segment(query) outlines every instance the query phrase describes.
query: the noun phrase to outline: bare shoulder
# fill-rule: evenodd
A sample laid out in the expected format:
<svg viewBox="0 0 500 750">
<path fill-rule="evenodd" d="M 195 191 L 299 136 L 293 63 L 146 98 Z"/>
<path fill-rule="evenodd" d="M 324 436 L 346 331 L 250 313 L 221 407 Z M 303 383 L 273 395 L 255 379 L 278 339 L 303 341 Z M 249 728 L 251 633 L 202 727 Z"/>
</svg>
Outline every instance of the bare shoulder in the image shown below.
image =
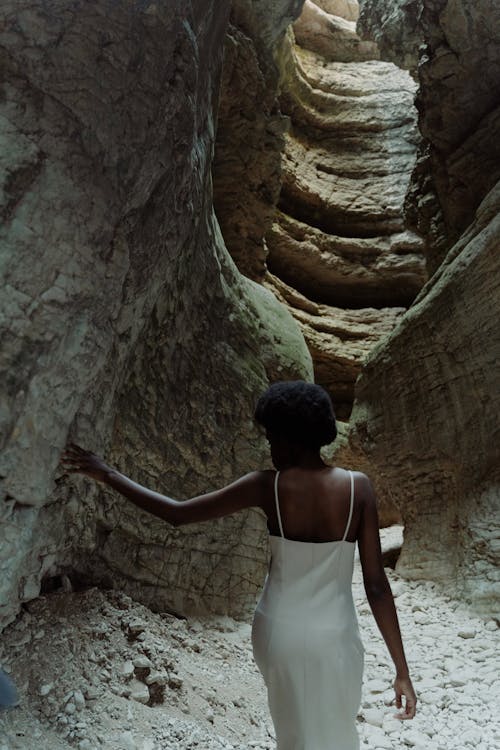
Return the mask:
<svg viewBox="0 0 500 750">
<path fill-rule="evenodd" d="M 353 471 L 352 473 L 354 478 L 355 486 L 355 496 L 361 503 L 364 507 L 376 506 L 376 497 L 373 485 L 370 479 L 365 473 L 358 471 Z"/>
<path fill-rule="evenodd" d="M 259 470 L 250 472 L 240 477 L 232 486 L 235 486 L 240 490 L 252 496 L 255 500 L 254 505 L 262 507 L 264 498 L 265 498 L 268 490 L 272 485 L 275 474 L 273 470 Z"/>
</svg>

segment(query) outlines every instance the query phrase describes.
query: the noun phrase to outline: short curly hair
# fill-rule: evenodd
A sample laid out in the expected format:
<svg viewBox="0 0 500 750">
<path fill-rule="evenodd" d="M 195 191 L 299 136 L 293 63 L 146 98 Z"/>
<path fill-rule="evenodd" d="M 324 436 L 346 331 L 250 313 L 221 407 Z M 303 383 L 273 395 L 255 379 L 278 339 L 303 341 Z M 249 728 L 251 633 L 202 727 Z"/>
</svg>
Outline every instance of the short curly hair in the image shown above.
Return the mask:
<svg viewBox="0 0 500 750">
<path fill-rule="evenodd" d="M 336 420 L 330 396 L 321 386 L 303 381 L 281 381 L 273 384 L 262 394 L 257 403 L 254 415 L 256 421 L 270 433 L 282 437 L 306 447 L 317 449 L 334 441 L 337 435 Z"/>
</svg>

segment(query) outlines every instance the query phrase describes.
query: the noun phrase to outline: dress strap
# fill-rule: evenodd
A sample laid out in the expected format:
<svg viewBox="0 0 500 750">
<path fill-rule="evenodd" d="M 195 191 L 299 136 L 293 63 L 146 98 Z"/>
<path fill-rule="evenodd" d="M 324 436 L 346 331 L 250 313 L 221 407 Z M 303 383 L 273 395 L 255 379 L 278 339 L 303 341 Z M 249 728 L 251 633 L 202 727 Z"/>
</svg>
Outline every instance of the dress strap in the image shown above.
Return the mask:
<svg viewBox="0 0 500 750">
<path fill-rule="evenodd" d="M 348 519 L 344 535 L 342 541 L 345 541 L 348 533 L 352 517 L 353 512 L 354 494 L 354 480 L 352 471 L 349 470 L 350 480 L 350 507 Z"/>
<path fill-rule="evenodd" d="M 284 536 L 281 518 L 279 506 L 278 491 L 278 480 L 280 472 L 277 471 L 275 476 L 274 489 L 276 508 L 277 516 L 281 535 L 284 539 Z"/>
</svg>

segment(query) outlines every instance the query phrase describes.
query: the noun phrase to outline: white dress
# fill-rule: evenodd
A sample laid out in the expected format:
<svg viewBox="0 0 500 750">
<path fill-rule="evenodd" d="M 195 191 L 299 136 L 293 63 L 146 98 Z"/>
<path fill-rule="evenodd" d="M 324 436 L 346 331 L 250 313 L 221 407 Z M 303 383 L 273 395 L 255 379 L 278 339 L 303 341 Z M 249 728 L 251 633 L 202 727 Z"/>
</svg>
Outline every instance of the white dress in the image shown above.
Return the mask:
<svg viewBox="0 0 500 750">
<path fill-rule="evenodd" d="M 342 540 L 316 543 L 291 540 L 284 537 L 279 507 L 277 471 L 275 482 L 275 500 L 281 536 L 270 535 L 272 559 L 261 596 L 254 615 L 252 627 L 252 642 L 254 658 L 267 686 L 269 707 L 275 730 L 278 750 L 358 750 L 359 742 L 355 722 L 360 703 L 364 650 L 360 637 L 352 593 L 352 579 L 355 543 L 346 540 L 352 516 L 354 499 L 354 480 L 350 471 L 351 486 L 349 518 Z"/>
</svg>

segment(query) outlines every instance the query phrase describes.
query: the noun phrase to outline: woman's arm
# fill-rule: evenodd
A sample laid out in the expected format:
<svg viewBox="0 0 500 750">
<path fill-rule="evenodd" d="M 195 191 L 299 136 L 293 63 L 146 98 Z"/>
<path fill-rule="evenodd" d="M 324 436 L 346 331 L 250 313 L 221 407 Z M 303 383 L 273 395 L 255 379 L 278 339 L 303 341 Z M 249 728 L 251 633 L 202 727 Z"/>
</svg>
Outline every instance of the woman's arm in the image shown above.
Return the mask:
<svg viewBox="0 0 500 750">
<path fill-rule="evenodd" d="M 394 684 L 396 695 L 396 706 L 402 708 L 402 696 L 406 697 L 403 714 L 396 714 L 400 719 L 411 719 L 415 715 L 416 705 L 416 696 L 410 678 L 402 641 L 396 609 L 389 582 L 384 570 L 380 543 L 379 524 L 375 494 L 370 481 L 364 474 L 358 474 L 356 483 L 357 495 L 362 503 L 362 511 L 358 543 L 364 583 L 367 598 L 377 624 L 393 660 L 396 670 L 396 678 Z"/>
<path fill-rule="evenodd" d="M 106 484 L 116 490 L 140 508 L 176 526 L 213 519 L 233 513 L 248 507 L 261 506 L 264 486 L 264 472 L 255 472 L 245 475 L 226 487 L 183 501 L 179 501 L 157 492 L 150 490 L 135 482 L 106 464 L 99 456 L 70 443 L 62 455 L 62 463 L 67 473 L 81 473 Z"/>
</svg>

